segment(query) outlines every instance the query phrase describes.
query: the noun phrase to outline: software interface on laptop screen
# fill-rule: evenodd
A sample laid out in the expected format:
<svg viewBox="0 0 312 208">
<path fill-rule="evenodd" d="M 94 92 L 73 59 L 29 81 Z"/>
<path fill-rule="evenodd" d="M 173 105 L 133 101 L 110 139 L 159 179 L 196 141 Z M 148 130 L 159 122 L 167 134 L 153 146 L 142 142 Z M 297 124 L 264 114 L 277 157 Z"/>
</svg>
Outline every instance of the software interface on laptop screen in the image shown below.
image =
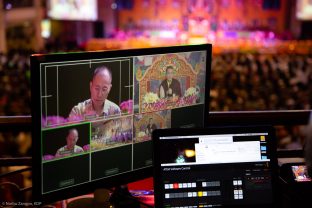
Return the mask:
<svg viewBox="0 0 312 208">
<path fill-rule="evenodd" d="M 202 207 L 225 206 L 244 206 L 251 205 L 268 207 L 274 202 L 272 170 L 275 165 L 271 150 L 272 146 L 270 141 L 272 136 L 270 132 L 263 129 L 253 132 L 249 130 L 246 132 L 242 129 L 233 133 L 232 130 L 224 129 L 224 131 L 212 134 L 203 132 L 197 135 L 195 131 L 180 132 L 175 135 L 171 132 L 166 135 L 168 131 L 156 133 L 155 152 L 155 168 L 157 173 L 155 175 L 155 203 L 156 207 Z M 163 154 L 156 154 L 160 149 Z"/>
</svg>

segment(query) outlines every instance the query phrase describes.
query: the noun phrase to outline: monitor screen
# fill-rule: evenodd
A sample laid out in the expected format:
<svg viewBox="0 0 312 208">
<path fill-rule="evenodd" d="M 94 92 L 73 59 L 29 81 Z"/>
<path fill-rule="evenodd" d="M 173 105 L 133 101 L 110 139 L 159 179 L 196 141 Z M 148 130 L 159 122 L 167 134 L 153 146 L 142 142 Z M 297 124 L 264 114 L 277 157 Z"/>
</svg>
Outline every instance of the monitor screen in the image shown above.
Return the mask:
<svg viewBox="0 0 312 208">
<path fill-rule="evenodd" d="M 220 127 L 201 129 L 185 129 L 177 131 L 173 129 L 159 129 L 153 132 L 154 152 L 154 164 L 155 168 L 154 181 L 155 207 L 255 207 L 273 207 L 276 199 L 274 193 L 276 181 L 277 159 L 276 161 L 274 131 L 272 127 L 243 127 Z M 164 154 L 159 154 L 160 150 Z"/>
<path fill-rule="evenodd" d="M 179 46 L 139 49 L 55 54 L 35 54 L 31 56 L 33 141 L 34 175 L 33 192 L 35 197 L 44 202 L 67 198 L 88 192 L 92 192 L 95 188 L 110 187 L 152 176 L 152 149 L 151 134 L 154 129 L 165 128 L 178 128 L 203 127 L 208 114 L 209 84 L 211 65 L 211 44 Z"/>
<path fill-rule="evenodd" d="M 47 6 L 47 16 L 52 19 L 61 20 L 84 20 L 93 21 L 97 20 L 98 16 L 98 13 L 97 0 L 49 0 Z"/>
<path fill-rule="evenodd" d="M 296 3 L 296 16 L 298 20 L 312 20 L 312 1 L 310 0 L 297 0 Z"/>
</svg>

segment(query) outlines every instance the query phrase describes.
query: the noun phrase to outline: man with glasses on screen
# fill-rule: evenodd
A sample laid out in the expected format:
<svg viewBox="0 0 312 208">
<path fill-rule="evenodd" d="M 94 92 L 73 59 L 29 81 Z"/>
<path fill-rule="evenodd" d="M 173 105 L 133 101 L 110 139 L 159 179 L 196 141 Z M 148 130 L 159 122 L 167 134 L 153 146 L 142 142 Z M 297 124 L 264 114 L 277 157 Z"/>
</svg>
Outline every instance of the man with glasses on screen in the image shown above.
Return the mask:
<svg viewBox="0 0 312 208">
<path fill-rule="evenodd" d="M 159 87 L 159 94 L 160 98 L 164 98 L 181 97 L 182 95 L 180 82 L 177 79 L 173 78 L 174 72 L 174 68 L 171 66 L 167 66 L 166 69 L 166 79 L 162 81 Z"/>
<path fill-rule="evenodd" d="M 107 99 L 112 86 L 112 73 L 110 69 L 105 66 L 101 66 L 96 68 L 93 74 L 92 80 L 90 82 L 90 90 L 91 98 L 80 103 L 73 107 L 69 115 L 69 119 L 77 117 L 92 118 L 96 117 L 105 116 L 117 115 L 121 113 L 119 106 L 111 101 Z"/>
<path fill-rule="evenodd" d="M 66 145 L 58 149 L 55 155 L 56 158 L 64 157 L 73 155 L 74 154 L 80 153 L 84 152 L 83 148 L 77 145 L 76 144 L 78 140 L 78 133 L 77 129 L 74 128 L 69 130 L 66 139 Z"/>
</svg>

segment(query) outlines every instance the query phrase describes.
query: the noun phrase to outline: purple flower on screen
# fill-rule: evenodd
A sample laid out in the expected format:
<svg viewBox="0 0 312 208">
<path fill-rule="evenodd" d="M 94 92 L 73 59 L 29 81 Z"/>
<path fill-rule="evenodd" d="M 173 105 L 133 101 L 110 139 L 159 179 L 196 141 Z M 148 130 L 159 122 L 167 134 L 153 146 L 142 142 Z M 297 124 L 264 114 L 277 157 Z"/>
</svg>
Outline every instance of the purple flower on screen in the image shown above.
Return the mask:
<svg viewBox="0 0 312 208">
<path fill-rule="evenodd" d="M 49 116 L 45 117 L 42 117 L 42 127 L 46 127 L 53 126 L 65 123 L 67 122 L 67 119 L 63 117 L 59 116 Z"/>
<path fill-rule="evenodd" d="M 84 145 L 83 148 L 84 151 L 87 152 L 90 150 L 90 145 L 88 144 L 86 145 Z"/>
<path fill-rule="evenodd" d="M 47 161 L 45 160 L 50 160 L 54 159 L 54 156 L 52 155 L 44 155 L 43 158 L 43 160 Z"/>
<path fill-rule="evenodd" d="M 126 100 L 128 101 L 124 101 L 120 104 L 120 108 L 122 112 L 122 113 L 126 113 L 131 114 L 133 111 L 133 100 Z"/>
</svg>

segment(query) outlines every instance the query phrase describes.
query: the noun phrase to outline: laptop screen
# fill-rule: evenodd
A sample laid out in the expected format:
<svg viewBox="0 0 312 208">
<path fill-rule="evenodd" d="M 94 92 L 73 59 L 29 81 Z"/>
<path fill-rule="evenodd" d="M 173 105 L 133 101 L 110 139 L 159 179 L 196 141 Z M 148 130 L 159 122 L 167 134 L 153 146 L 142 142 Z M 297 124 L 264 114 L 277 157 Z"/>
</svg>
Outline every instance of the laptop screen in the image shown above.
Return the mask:
<svg viewBox="0 0 312 208">
<path fill-rule="evenodd" d="M 202 129 L 166 129 L 153 132 L 154 146 L 154 163 L 155 171 L 154 178 L 155 200 L 155 207 L 211 207 L 220 206 L 243 207 L 247 206 L 260 207 L 269 207 L 274 205 L 275 199 L 275 184 L 276 157 L 274 153 L 275 145 L 274 129 L 271 127 L 222 127 Z"/>
</svg>

